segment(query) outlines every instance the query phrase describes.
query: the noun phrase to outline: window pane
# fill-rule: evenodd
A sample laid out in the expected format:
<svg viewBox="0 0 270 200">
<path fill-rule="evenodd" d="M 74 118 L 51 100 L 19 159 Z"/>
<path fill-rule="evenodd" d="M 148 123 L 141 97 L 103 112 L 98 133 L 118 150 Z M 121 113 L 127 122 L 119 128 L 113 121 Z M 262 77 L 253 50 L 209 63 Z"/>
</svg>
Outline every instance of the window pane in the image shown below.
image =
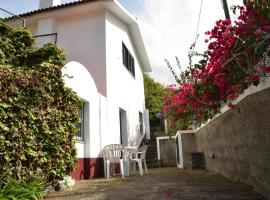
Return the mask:
<svg viewBox="0 0 270 200">
<path fill-rule="evenodd" d="M 126 65 L 126 61 L 125 50 L 124 44 L 122 42 L 122 52 L 123 64 Z"/>
<path fill-rule="evenodd" d="M 135 78 L 135 74 L 134 63 L 134 59 L 132 59 L 131 70 L 132 73 Z"/>
<path fill-rule="evenodd" d="M 84 103 L 81 109 L 79 114 L 80 116 L 80 122 L 77 124 L 78 132 L 75 138 L 76 140 L 80 141 L 84 141 Z"/>
<path fill-rule="evenodd" d="M 127 65 L 128 63 L 127 67 L 130 72 L 131 72 L 131 59 L 129 51 L 128 54 L 128 61 Z"/>
<path fill-rule="evenodd" d="M 128 50 L 124 43 L 122 43 L 122 51 L 123 63 L 124 65 L 131 74 L 135 77 L 135 70 L 134 63 L 134 59 L 130 52 Z"/>
</svg>

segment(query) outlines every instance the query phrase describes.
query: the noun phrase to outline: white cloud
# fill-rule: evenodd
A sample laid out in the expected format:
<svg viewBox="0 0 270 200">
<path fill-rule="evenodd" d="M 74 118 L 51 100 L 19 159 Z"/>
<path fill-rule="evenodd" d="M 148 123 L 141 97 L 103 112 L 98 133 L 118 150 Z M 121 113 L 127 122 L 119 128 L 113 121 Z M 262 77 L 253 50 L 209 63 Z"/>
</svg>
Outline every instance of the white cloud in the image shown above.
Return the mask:
<svg viewBox="0 0 270 200">
<path fill-rule="evenodd" d="M 135 14 L 141 22 L 142 33 L 153 69 L 151 75 L 155 80 L 163 83 L 164 84 L 170 84 L 173 82 L 173 78 L 168 70 L 164 61 L 165 58 L 169 60 L 172 65 L 175 65 L 175 56 L 179 57 L 183 67 L 187 65 L 188 61 L 188 49 L 195 39 L 198 16 L 200 8 L 200 0 L 161 0 L 160 1 L 154 0 L 140 0 L 144 7 L 144 11 L 141 11 Z M 198 44 L 197 49 L 202 51 L 206 50 L 206 46 L 204 43 L 204 32 L 211 29 L 214 25 L 215 21 L 224 17 L 221 1 L 219 0 L 204 0 L 202 9 L 201 18 L 199 29 L 200 36 L 197 43 Z M 240 2 L 242 0 L 230 0 L 229 4 L 236 1 Z"/>
</svg>

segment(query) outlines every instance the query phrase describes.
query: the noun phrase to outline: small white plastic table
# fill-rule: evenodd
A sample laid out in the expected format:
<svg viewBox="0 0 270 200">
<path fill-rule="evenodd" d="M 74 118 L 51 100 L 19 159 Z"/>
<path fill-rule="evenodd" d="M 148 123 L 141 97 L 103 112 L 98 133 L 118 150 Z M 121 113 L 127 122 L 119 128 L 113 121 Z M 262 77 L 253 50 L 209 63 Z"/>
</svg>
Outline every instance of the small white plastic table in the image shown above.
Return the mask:
<svg viewBox="0 0 270 200">
<path fill-rule="evenodd" d="M 130 166 L 130 160 L 129 162 L 130 154 L 132 153 L 136 153 L 138 151 L 138 147 L 131 146 L 127 146 L 126 148 L 125 146 L 125 153 L 126 151 L 125 155 L 126 153 L 125 158 L 125 172 L 126 176 L 129 176 L 130 172 L 130 169 L 129 168 L 131 167 L 133 172 L 133 167 L 134 166 Z"/>
</svg>

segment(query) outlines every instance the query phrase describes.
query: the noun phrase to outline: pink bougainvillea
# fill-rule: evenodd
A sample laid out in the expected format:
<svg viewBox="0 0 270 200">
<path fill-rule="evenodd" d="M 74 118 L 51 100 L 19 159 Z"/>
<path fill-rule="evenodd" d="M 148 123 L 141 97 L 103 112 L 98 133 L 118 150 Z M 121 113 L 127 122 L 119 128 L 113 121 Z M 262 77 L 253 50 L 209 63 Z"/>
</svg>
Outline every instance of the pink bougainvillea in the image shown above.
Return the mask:
<svg viewBox="0 0 270 200">
<path fill-rule="evenodd" d="M 270 34 L 270 23 L 268 18 L 261 14 L 251 5 L 246 4 L 244 7 L 238 7 L 241 13 L 237 20 L 233 23 L 229 20 L 218 20 L 215 26 L 211 31 L 207 31 L 205 42 L 208 43 L 208 49 L 204 55 L 204 59 L 197 64 L 189 68 L 189 73 L 185 73 L 185 79 L 190 81 L 181 83 L 179 88 L 173 87 L 168 87 L 169 94 L 164 102 L 164 110 L 165 116 L 172 115 L 176 118 L 180 119 L 189 118 L 190 121 L 200 123 L 210 118 L 219 111 L 221 106 L 231 100 L 236 98 L 251 84 L 259 84 L 260 78 L 267 75 L 270 71 L 269 63 L 261 62 L 265 53 L 269 54 Z M 237 108 L 234 104 L 228 104 L 232 108 Z"/>
</svg>

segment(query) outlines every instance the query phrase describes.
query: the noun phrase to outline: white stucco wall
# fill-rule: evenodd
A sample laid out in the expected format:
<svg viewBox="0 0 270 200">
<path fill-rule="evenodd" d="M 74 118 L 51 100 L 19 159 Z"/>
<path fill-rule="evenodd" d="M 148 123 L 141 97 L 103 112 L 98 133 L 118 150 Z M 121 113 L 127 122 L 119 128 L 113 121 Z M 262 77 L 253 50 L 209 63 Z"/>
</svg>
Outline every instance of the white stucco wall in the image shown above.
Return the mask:
<svg viewBox="0 0 270 200">
<path fill-rule="evenodd" d="M 39 20 L 37 26 L 37 35 L 41 35 L 55 33 L 56 29 L 56 20 L 53 18 L 44 18 L 46 19 Z"/>
<path fill-rule="evenodd" d="M 102 132 L 102 146 L 112 142 L 119 144 L 120 140 L 119 108 L 124 109 L 127 113 L 127 124 L 129 145 L 139 145 L 142 136 L 139 132 L 139 111 L 143 113 L 145 106 L 144 101 L 144 97 L 143 74 L 136 55 L 133 43 L 132 42 L 127 25 L 109 11 L 106 11 L 106 43 L 107 85 L 107 93 L 108 125 L 109 131 Z M 130 73 L 123 64 L 122 57 L 122 41 L 125 44 L 134 58 L 135 62 L 135 79 Z"/>
<path fill-rule="evenodd" d="M 100 147 L 99 124 L 99 94 L 96 87 L 94 80 L 85 67 L 81 64 L 73 61 L 66 64 L 62 71 L 63 75 L 67 74 L 67 75 L 72 77 L 70 78 L 64 75 L 64 79 L 66 86 L 72 89 L 76 92 L 78 96 L 82 99 L 85 105 L 84 110 L 84 138 L 85 136 L 84 142 L 77 142 L 76 145 L 77 150 L 78 158 L 82 158 L 97 157 L 100 151 Z"/>
<path fill-rule="evenodd" d="M 55 17 L 49 15 L 46 17 L 40 16 L 40 19 L 35 21 L 33 17 L 27 21 L 32 29 L 33 34 L 58 33 L 57 46 L 64 49 L 67 61 L 67 63 L 63 72 L 73 77 L 72 79 L 64 78 L 68 87 L 72 88 L 85 103 L 85 125 L 84 129 L 85 141 L 76 143 L 78 158 L 93 158 L 100 157 L 102 148 L 107 144 L 120 143 L 120 133 L 119 110 L 120 108 L 126 111 L 127 119 L 128 145 L 133 145 L 138 146 L 143 136 L 139 132 L 139 111 L 144 115 L 145 104 L 144 103 L 144 96 L 143 75 L 134 46 L 129 33 L 128 26 L 117 17 L 110 12 L 100 8 L 85 12 L 77 12 L 70 15 L 66 12 L 65 17 L 59 17 L 62 11 L 55 12 Z M 125 44 L 134 58 L 135 64 L 135 79 L 130 73 L 123 64 L 122 57 L 122 41 Z"/>
<path fill-rule="evenodd" d="M 85 13 L 80 13 L 80 15 L 75 15 L 69 16 L 62 18 L 57 19 L 57 26 L 58 38 L 57 45 L 65 50 L 66 58 L 68 62 L 74 60 L 78 61 L 84 65 L 88 70 L 94 79 L 98 90 L 102 95 L 106 96 L 107 91 L 106 84 L 106 79 L 105 38 L 105 20 L 104 11 L 100 10 L 98 10 Z"/>
<path fill-rule="evenodd" d="M 30 24 L 26 24 L 26 26 L 30 29 L 31 33 L 33 36 L 37 35 L 38 25 L 38 23 L 32 23 Z"/>
</svg>

